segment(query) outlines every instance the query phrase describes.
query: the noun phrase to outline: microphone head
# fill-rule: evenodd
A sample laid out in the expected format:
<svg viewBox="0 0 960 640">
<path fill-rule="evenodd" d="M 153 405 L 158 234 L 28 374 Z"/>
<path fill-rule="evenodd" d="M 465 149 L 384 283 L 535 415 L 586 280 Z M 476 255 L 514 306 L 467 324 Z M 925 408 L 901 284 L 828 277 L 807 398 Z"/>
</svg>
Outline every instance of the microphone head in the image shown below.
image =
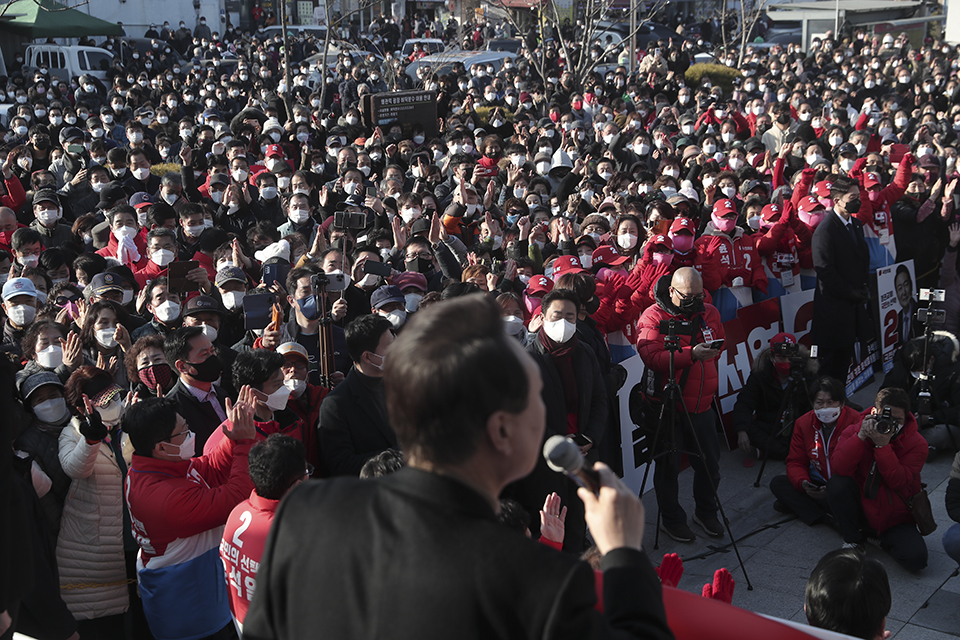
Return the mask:
<svg viewBox="0 0 960 640">
<path fill-rule="evenodd" d="M 583 466 L 583 458 L 578 447 L 570 438 L 560 435 L 553 435 L 545 441 L 543 448 L 543 455 L 549 467 L 554 471 L 559 472 L 574 473 Z"/>
</svg>

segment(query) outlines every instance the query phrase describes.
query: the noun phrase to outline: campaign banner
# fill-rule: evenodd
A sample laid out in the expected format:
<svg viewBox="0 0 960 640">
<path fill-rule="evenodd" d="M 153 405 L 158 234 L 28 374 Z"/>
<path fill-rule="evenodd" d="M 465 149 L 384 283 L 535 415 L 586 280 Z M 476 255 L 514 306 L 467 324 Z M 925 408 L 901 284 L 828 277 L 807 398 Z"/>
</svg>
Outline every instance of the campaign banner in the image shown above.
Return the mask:
<svg viewBox="0 0 960 640">
<path fill-rule="evenodd" d="M 639 355 L 635 355 L 618 363 L 626 370 L 626 380 L 618 394 L 621 437 L 621 451 L 623 475 L 623 482 L 639 496 L 647 464 L 643 462 L 645 455 L 652 445 L 644 430 L 634 423 L 631 417 L 629 402 L 632 390 L 637 386 L 643 384 L 644 364 Z M 651 466 L 647 482 L 643 487 L 644 493 L 653 488 L 653 468 Z"/>
<path fill-rule="evenodd" d="M 878 333 L 883 372 L 889 372 L 893 367 L 893 361 L 899 348 L 911 338 L 921 334 L 922 330 L 916 317 L 919 304 L 916 298 L 915 276 L 913 259 L 904 262 L 880 268 L 877 272 Z"/>
<path fill-rule="evenodd" d="M 784 331 L 793 335 L 799 343 L 809 347 L 813 346 L 811 334 L 812 325 L 814 290 L 810 289 L 780 297 L 780 302 Z"/>
</svg>

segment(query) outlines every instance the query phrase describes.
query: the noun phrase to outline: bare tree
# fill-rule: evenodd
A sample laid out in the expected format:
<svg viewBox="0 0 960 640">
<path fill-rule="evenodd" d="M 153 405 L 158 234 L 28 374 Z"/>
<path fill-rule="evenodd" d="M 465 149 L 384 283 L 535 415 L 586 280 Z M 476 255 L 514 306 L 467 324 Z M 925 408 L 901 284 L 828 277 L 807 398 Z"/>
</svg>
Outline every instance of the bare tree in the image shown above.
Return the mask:
<svg viewBox="0 0 960 640">
<path fill-rule="evenodd" d="M 739 41 L 738 68 L 742 66 L 749 38 L 760 19 L 764 14 L 768 0 L 739 0 L 740 4 L 740 24 Z"/>
</svg>

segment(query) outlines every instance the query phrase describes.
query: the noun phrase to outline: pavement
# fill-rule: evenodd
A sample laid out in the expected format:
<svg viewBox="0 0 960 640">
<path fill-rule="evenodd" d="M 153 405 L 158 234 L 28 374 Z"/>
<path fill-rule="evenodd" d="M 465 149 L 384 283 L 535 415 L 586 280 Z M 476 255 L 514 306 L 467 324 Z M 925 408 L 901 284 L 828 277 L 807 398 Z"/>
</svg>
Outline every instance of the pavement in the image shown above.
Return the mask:
<svg viewBox="0 0 960 640">
<path fill-rule="evenodd" d="M 770 479 L 785 472 L 784 462 L 769 461 L 758 488 L 754 486 L 760 466 L 759 460 L 751 467 L 744 467 L 745 456 L 739 449 L 721 454 L 721 481 L 718 494 L 753 590 L 748 590 L 744 573 L 730 544 L 730 538 L 708 538 L 701 528 L 693 522 L 692 469 L 683 470 L 680 477 L 680 501 L 691 519 L 689 524 L 698 537 L 693 543 L 678 543 L 661 532 L 656 548 L 656 500 L 652 489 L 645 493 L 646 522 L 644 545 L 655 565 L 666 553 L 678 553 L 684 561 L 684 573 L 678 587 L 699 594 L 704 584 L 712 582 L 714 570 L 725 566 L 736 580 L 733 605 L 756 612 L 805 623 L 803 604 L 805 584 L 818 560 L 829 551 L 839 548 L 843 541 L 839 533 L 828 525 L 807 526 L 799 520 L 773 510 L 774 498 L 768 487 Z M 942 451 L 926 462 L 921 479 L 926 483 L 938 529 L 925 539 L 929 555 L 928 567 L 916 574 L 905 571 L 885 552 L 868 544 L 866 553 L 883 564 L 888 574 L 892 592 L 892 607 L 887 620 L 887 628 L 893 639 L 936 640 L 960 637 L 960 567 L 944 553 L 941 541 L 943 534 L 953 523 L 946 514 L 945 493 L 953 455 Z M 851 400 L 864 407 L 872 405 L 880 383 L 876 379 L 852 396 Z"/>
</svg>

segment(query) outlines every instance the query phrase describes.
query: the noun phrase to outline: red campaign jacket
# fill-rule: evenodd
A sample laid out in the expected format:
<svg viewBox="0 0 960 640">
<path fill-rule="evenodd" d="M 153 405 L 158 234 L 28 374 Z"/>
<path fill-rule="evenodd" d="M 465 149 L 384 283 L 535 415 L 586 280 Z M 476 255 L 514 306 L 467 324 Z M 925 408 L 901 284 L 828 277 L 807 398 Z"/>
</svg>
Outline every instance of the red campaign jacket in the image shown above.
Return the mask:
<svg viewBox="0 0 960 640">
<path fill-rule="evenodd" d="M 220 545 L 220 556 L 223 563 L 228 588 L 230 609 L 235 620 L 242 624 L 249 608 L 255 589 L 256 577 L 269 531 L 280 501 L 263 498 L 252 490 L 249 498 L 236 506 L 227 519 Z"/>
<path fill-rule="evenodd" d="M 855 214 L 865 227 L 873 230 L 875 234 L 882 228 L 886 228 L 890 234 L 891 242 L 893 237 L 893 223 L 891 213 L 891 206 L 903 196 L 911 178 L 914 159 L 912 155 L 908 154 L 901 161 L 892 183 L 882 188 L 879 197 L 876 201 L 871 201 L 867 195 L 864 183 L 865 179 L 863 168 L 866 162 L 866 158 L 858 159 L 849 175 L 859 181 L 861 192 L 861 206 L 859 211 Z"/>
<path fill-rule="evenodd" d="M 307 388 L 299 398 L 290 398 L 287 407 L 296 413 L 302 423 L 302 440 L 307 452 L 307 461 L 316 468 L 320 469 L 320 461 L 318 431 L 320 403 L 329 394 L 330 390 L 324 387 L 307 383 Z"/>
<path fill-rule="evenodd" d="M 852 424 L 859 424 L 861 420 L 860 413 L 848 406 L 843 406 L 835 427 L 830 435 L 829 442 L 825 442 L 820 431 L 822 426 L 813 410 L 799 417 L 795 422 L 789 451 L 786 461 L 786 475 L 795 489 L 802 490 L 802 482 L 810 480 L 810 468 L 812 464 L 826 481 L 830 479 L 833 470 L 836 447 L 843 432 Z"/>
<path fill-rule="evenodd" d="M 708 291 L 714 291 L 722 286 L 721 270 L 719 264 L 710 256 L 704 254 L 695 244 L 693 248 L 685 254 L 674 251 L 673 266 L 674 270 L 684 267 L 691 267 L 696 269 L 702 277 L 704 289 L 707 294 L 707 302 L 711 301 Z"/>
<path fill-rule="evenodd" d="M 140 260 L 135 263 L 126 264 L 134 271 L 146 267 L 145 263 L 149 261 L 146 245 L 146 228 L 141 228 L 139 233 L 134 238 L 134 243 L 140 255 Z M 96 251 L 97 254 L 107 258 L 117 258 L 118 243 L 116 238 L 112 232 L 109 235 L 108 245 L 105 247 Z"/>
<path fill-rule="evenodd" d="M 19 212 L 21 207 L 26 203 L 26 194 L 22 184 L 15 174 L 9 179 L 4 179 L 3 182 L 5 194 L 0 195 L 0 205 L 13 209 L 15 212 Z"/>
<path fill-rule="evenodd" d="M 665 349 L 660 330 L 660 321 L 670 319 L 687 320 L 669 298 L 670 278 L 661 278 L 655 286 L 655 304 L 647 308 L 639 319 L 637 348 L 645 366 L 660 374 L 669 375 L 669 352 Z M 680 380 L 684 369 L 689 369 L 690 373 L 682 392 L 684 404 L 690 413 L 701 413 L 709 409 L 718 388 L 718 370 L 716 361 L 695 361 L 692 356 L 691 336 L 679 335 L 681 349 L 675 355 L 676 381 Z M 708 337 L 713 340 L 725 338 L 719 312 L 713 305 L 705 303 L 704 313 L 700 314 L 700 330 L 696 336 L 698 343 L 706 341 L 705 330 L 713 335 Z"/>
<path fill-rule="evenodd" d="M 257 432 L 256 441 L 263 440 L 276 432 L 303 441 L 302 433 L 304 429 L 302 422 L 295 412 L 282 414 L 287 418 L 295 416 L 293 420 L 288 421 L 285 426 L 276 420 L 262 422 L 255 419 L 255 425 Z M 224 427 L 229 424 L 229 420 L 223 422 L 210 436 L 204 445 L 203 454 L 208 455 L 216 449 L 220 442 L 227 439 L 224 433 Z"/>
<path fill-rule="evenodd" d="M 215 281 L 216 277 L 216 270 L 212 256 L 208 256 L 198 250 L 191 259 L 200 263 L 198 265 L 204 268 L 211 282 Z"/>
<path fill-rule="evenodd" d="M 627 330 L 639 317 L 639 313 L 631 302 L 630 298 L 635 286 L 631 281 L 629 274 L 625 275 L 621 272 L 606 270 L 610 272 L 603 276 L 602 281 L 598 278 L 596 295 L 600 301 L 600 305 L 596 313 L 592 317 L 597 324 L 597 328 L 601 333 L 606 334 Z"/>
<path fill-rule="evenodd" d="M 167 276 L 167 268 L 158 266 L 156 263 L 148 259 L 143 267 L 138 270 L 134 270 L 134 277 L 140 288 L 146 287 L 147 283 L 157 278 Z"/>
<path fill-rule="evenodd" d="M 888 446 L 877 448 L 869 441 L 863 441 L 857 436 L 864 415 L 870 412 L 869 408 L 856 423 L 850 425 L 841 436 L 832 463 L 832 474 L 852 477 L 860 487 L 862 492 L 874 459 L 882 479 L 878 493 L 874 499 L 868 499 L 862 495 L 862 505 L 869 525 L 880 534 L 893 526 L 915 522 L 904 501 L 921 490 L 920 474 L 928 454 L 928 446 L 925 439 L 919 434 L 917 423 L 912 413 L 907 413 L 907 421 L 901 432 Z"/>
<path fill-rule="evenodd" d="M 752 236 L 748 235 L 739 227 L 735 228 L 733 237 L 717 230 L 712 221 L 707 224 L 704 234 L 694 243 L 698 251 L 720 265 L 722 285 L 731 286 L 735 277 L 743 277 L 744 285 L 757 289 L 765 294 L 767 290 L 768 282 L 761 259 Z"/>
<path fill-rule="evenodd" d="M 759 232 L 753 235 L 756 248 L 765 264 L 776 276 L 785 270 L 780 267 L 787 262 L 779 259 L 785 255 L 792 259 L 794 276 L 798 276 L 801 267 L 806 268 L 812 268 L 812 252 L 810 243 L 812 236 L 809 228 L 798 219 L 794 213 L 792 202 L 786 202 L 782 213 L 778 221 L 765 231 Z"/>
<path fill-rule="evenodd" d="M 191 548 L 190 539 L 222 526 L 233 508 L 247 496 L 253 488 L 248 469 L 247 457 L 254 440 L 235 441 L 225 438 L 211 454 L 184 461 L 166 461 L 134 454 L 127 478 L 125 494 L 131 517 L 133 533 L 141 549 L 141 560 L 147 569 L 151 559 L 165 555 L 172 542 L 179 541 L 176 550 L 178 557 L 164 565 L 179 564 L 205 553 L 205 548 Z"/>
</svg>

